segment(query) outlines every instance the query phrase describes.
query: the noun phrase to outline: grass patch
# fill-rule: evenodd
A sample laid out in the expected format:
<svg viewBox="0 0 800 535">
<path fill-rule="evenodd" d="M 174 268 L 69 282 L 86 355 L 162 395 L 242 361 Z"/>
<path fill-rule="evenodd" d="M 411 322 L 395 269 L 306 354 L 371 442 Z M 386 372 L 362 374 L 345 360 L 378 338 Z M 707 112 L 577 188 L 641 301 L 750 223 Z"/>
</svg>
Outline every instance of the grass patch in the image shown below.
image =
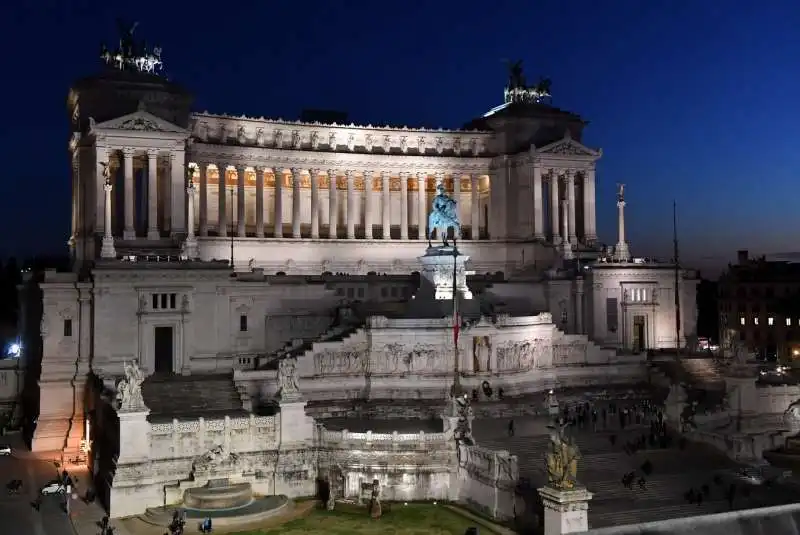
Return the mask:
<svg viewBox="0 0 800 535">
<path fill-rule="evenodd" d="M 371 519 L 366 508 L 337 504 L 334 512 L 316 508 L 306 517 L 290 521 L 280 526 L 238 533 L 235 535 L 463 535 L 468 527 L 475 526 L 475 522 L 455 513 L 442 505 L 422 504 L 410 504 L 406 506 L 399 503 L 383 504 L 383 516 L 377 520 Z M 477 525 L 481 534 L 494 535 L 494 532 L 481 525 Z"/>
</svg>

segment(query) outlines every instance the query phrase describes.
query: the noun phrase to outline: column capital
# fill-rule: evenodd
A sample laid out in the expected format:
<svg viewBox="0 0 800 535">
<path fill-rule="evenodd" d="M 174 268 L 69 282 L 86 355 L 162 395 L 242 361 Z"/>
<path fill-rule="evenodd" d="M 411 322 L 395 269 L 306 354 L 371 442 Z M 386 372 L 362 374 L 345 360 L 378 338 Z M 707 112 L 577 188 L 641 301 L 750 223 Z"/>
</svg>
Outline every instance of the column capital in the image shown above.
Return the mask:
<svg viewBox="0 0 800 535">
<path fill-rule="evenodd" d="M 294 168 L 291 168 L 291 172 L 294 176 L 298 176 L 303 174 L 304 169 L 296 167 L 292 167 Z"/>
<path fill-rule="evenodd" d="M 148 158 L 153 158 L 157 157 L 160 152 L 160 149 L 157 149 L 151 148 L 146 150 Z"/>
<path fill-rule="evenodd" d="M 240 164 L 235 166 L 237 171 L 246 171 L 248 167 L 249 166 L 245 165 Z"/>
<path fill-rule="evenodd" d="M 355 178 L 355 171 L 349 169 L 345 171 L 345 175 L 346 177 L 349 181 L 353 181 Z"/>
<path fill-rule="evenodd" d="M 320 169 L 318 168 L 312 168 L 308 170 L 309 175 L 312 176 L 318 176 L 320 173 Z"/>
<path fill-rule="evenodd" d="M 390 178 L 391 176 L 390 172 L 386 171 L 381 171 L 380 176 L 385 180 Z"/>
<path fill-rule="evenodd" d="M 326 172 L 327 176 L 330 178 L 332 178 L 338 176 L 337 174 L 337 170 L 333 169 L 328 169 Z"/>
<path fill-rule="evenodd" d="M 110 193 L 112 191 L 113 187 L 112 183 L 110 181 L 106 181 L 103 188 L 106 193 Z"/>
<path fill-rule="evenodd" d="M 405 179 L 406 177 L 407 179 L 410 174 L 409 172 L 404 171 L 400 171 L 398 174 L 399 177 Z"/>
<path fill-rule="evenodd" d="M 130 157 L 134 155 L 136 151 L 136 149 L 131 147 L 122 147 L 122 152 L 125 157 Z"/>
<path fill-rule="evenodd" d="M 427 173 L 418 171 L 417 173 L 416 171 L 416 177 L 421 180 L 427 178 Z"/>
</svg>

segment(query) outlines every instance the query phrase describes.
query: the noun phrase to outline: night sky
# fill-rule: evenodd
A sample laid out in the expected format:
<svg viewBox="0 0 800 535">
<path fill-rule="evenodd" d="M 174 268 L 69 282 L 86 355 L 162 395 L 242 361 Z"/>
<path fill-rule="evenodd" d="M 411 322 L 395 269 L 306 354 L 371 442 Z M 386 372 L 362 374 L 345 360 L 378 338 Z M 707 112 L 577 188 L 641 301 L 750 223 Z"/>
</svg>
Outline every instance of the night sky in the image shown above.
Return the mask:
<svg viewBox="0 0 800 535">
<path fill-rule="evenodd" d="M 589 119 L 584 142 L 604 150 L 597 177 L 598 226 L 601 242 L 616 242 L 615 183 L 626 182 L 628 235 L 634 255 L 671 256 L 673 198 L 678 204 L 682 259 L 701 268 L 721 268 L 743 247 L 762 254 L 795 251 L 800 220 L 796 182 L 800 169 L 797 128 L 800 45 L 800 5 L 797 1 L 643 0 L 537 0 L 382 2 L 354 0 L 277 2 L 257 1 L 210 2 L 45 0 L 6 10 L 0 28 L 4 62 L 2 146 L 4 165 L 0 196 L 0 256 L 66 252 L 70 204 L 67 92 L 74 79 L 98 72 L 100 43 L 117 44 L 116 17 L 140 22 L 136 36 L 161 46 L 169 77 L 194 91 L 197 111 L 296 119 L 302 107 L 344 109 L 355 122 L 455 127 L 501 103 L 506 74 L 504 59 L 523 59 L 528 78 L 552 77 L 553 104 Z"/>
</svg>

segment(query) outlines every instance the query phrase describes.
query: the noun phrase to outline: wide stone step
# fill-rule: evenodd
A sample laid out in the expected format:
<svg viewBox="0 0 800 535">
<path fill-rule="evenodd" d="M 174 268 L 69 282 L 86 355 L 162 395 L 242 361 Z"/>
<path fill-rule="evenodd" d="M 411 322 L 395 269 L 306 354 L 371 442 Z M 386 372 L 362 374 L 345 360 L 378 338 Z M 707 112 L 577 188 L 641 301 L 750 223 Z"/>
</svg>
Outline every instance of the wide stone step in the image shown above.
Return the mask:
<svg viewBox="0 0 800 535">
<path fill-rule="evenodd" d="M 233 414 L 243 412 L 241 400 L 231 376 L 200 376 L 185 377 L 162 377 L 154 376 L 145 381 L 142 387 L 145 402 L 151 411 L 150 418 L 174 418 L 189 417 L 194 418 L 206 415 L 212 417 L 224 414 Z"/>
<path fill-rule="evenodd" d="M 727 502 L 723 500 L 704 502 L 700 505 L 687 503 L 663 505 L 645 509 L 628 510 L 611 512 L 593 511 L 590 502 L 589 517 L 590 528 L 595 528 L 611 526 L 620 526 L 647 522 L 651 522 L 684 517 L 719 513 L 727 510 L 728 506 Z"/>
</svg>

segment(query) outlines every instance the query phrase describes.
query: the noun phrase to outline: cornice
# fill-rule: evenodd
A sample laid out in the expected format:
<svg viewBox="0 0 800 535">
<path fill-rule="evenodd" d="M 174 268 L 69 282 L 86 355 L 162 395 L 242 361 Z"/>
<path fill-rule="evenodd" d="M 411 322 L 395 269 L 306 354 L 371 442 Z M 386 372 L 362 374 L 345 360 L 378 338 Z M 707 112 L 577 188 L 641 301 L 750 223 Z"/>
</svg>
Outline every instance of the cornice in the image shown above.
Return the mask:
<svg viewBox="0 0 800 535">
<path fill-rule="evenodd" d="M 264 167 L 274 167 L 281 166 L 285 168 L 299 167 L 304 168 L 370 170 L 379 169 L 385 171 L 410 171 L 421 170 L 439 171 L 488 172 L 491 158 L 485 157 L 420 156 L 393 154 L 370 154 L 295 150 L 260 147 L 243 147 L 194 143 L 189 151 L 189 160 L 195 162 L 235 165 L 240 164 Z"/>
</svg>

